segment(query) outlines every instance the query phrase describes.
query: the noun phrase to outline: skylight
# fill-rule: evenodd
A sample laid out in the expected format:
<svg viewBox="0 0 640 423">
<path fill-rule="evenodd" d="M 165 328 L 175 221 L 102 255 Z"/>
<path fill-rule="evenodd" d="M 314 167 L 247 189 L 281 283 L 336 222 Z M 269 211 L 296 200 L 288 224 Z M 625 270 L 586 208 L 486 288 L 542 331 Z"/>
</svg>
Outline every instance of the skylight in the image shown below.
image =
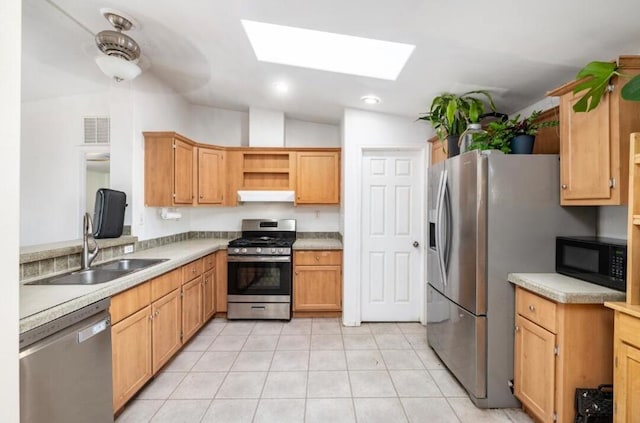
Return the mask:
<svg viewBox="0 0 640 423">
<path fill-rule="evenodd" d="M 396 80 L 414 49 L 414 45 L 365 38 L 333 33 L 245 20 L 241 20 L 242 24 L 259 61 L 275 63 L 334 72 L 391 80 Z"/>
</svg>

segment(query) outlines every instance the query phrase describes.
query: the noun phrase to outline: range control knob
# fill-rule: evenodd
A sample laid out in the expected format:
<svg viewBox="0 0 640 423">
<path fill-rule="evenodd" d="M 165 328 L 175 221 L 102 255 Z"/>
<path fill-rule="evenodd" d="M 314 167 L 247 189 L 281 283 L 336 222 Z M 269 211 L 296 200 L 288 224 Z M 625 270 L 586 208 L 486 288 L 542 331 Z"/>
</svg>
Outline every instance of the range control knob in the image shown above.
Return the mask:
<svg viewBox="0 0 640 423">
<path fill-rule="evenodd" d="M 256 248 L 256 253 L 259 253 L 263 250 L 259 247 Z"/>
<path fill-rule="evenodd" d="M 241 253 L 246 253 L 247 251 L 247 249 L 246 248 L 242 248 L 241 251 Z"/>
<path fill-rule="evenodd" d="M 235 248 L 234 251 L 234 253 L 238 253 L 241 251 L 237 248 Z"/>
<path fill-rule="evenodd" d="M 278 253 L 282 253 L 283 251 L 283 249 L 282 248 L 278 248 Z"/>
<path fill-rule="evenodd" d="M 276 253 L 276 248 L 272 248 L 271 251 L 272 253 Z"/>
</svg>

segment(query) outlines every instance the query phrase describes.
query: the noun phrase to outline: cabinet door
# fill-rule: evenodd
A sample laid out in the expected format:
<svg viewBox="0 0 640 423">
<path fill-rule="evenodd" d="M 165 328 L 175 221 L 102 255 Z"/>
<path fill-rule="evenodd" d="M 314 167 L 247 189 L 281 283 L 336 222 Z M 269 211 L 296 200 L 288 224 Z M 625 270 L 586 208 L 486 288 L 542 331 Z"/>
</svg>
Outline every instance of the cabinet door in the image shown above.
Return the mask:
<svg viewBox="0 0 640 423">
<path fill-rule="evenodd" d="M 194 176 L 193 169 L 193 146 L 185 142 L 175 139 L 174 144 L 174 196 L 173 200 L 174 204 L 193 204 L 193 182 Z"/>
<path fill-rule="evenodd" d="M 515 353 L 514 360 L 514 393 L 527 409 L 544 423 L 553 422 L 555 398 L 555 356 L 554 349 L 556 345 L 556 336 L 519 315 L 516 315 Z"/>
<path fill-rule="evenodd" d="M 227 251 L 218 251 L 216 254 L 216 282 L 215 280 L 216 288 L 216 312 L 220 313 L 222 312 L 226 313 L 227 311 L 227 271 L 228 271 L 227 264 Z"/>
<path fill-rule="evenodd" d="M 340 180 L 340 152 L 298 152 L 296 162 L 296 204 L 339 204 Z"/>
<path fill-rule="evenodd" d="M 151 308 L 152 316 L 152 360 L 153 374 L 156 374 L 161 367 L 179 350 L 182 344 L 180 335 L 181 329 L 181 312 L 180 289 L 176 289 L 153 303 Z"/>
<path fill-rule="evenodd" d="M 215 299 L 216 288 L 215 283 L 215 268 L 214 268 L 204 273 L 203 277 L 204 291 L 203 307 L 204 309 L 204 321 L 208 320 L 214 315 L 216 306 Z"/>
<path fill-rule="evenodd" d="M 222 204 L 223 200 L 224 182 L 223 151 L 206 148 L 198 148 L 198 204 Z"/>
<path fill-rule="evenodd" d="M 605 95 L 597 108 L 587 113 L 577 113 L 573 111 L 573 106 L 584 93 L 567 93 L 561 97 L 561 204 L 571 204 L 577 200 L 588 200 L 605 201 L 612 197 L 610 184 L 611 174 L 611 124 L 610 107 L 611 95 Z"/>
<path fill-rule="evenodd" d="M 435 139 L 429 141 L 431 148 L 431 164 L 435 164 L 446 160 L 447 156 L 446 152 L 444 151 L 443 144 L 436 136 Z"/>
<path fill-rule="evenodd" d="M 182 312 L 183 343 L 185 343 L 196 333 L 203 323 L 203 277 L 202 275 L 183 285 Z"/>
<path fill-rule="evenodd" d="M 294 271 L 293 306 L 293 311 L 341 311 L 341 306 L 342 289 L 341 282 L 341 266 L 296 266 Z"/>
<path fill-rule="evenodd" d="M 112 354 L 113 388 L 113 406 L 115 412 L 119 409 L 152 377 L 151 338 L 151 305 L 143 309 L 112 326 Z"/>
<path fill-rule="evenodd" d="M 640 418 L 640 401 L 638 401 L 638 394 L 640 391 L 640 350 L 623 342 L 618 342 L 617 349 L 617 365 L 614 370 L 615 396 L 614 394 L 615 408 L 615 422 L 623 422 L 625 423 L 638 422 Z"/>
</svg>

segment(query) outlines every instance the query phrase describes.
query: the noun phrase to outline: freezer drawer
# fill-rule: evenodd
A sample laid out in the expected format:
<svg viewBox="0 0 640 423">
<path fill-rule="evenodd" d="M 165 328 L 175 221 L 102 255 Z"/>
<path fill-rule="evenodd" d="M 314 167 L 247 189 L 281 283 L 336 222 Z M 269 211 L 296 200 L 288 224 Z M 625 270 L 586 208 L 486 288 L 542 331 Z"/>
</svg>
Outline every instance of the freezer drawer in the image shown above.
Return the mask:
<svg viewBox="0 0 640 423">
<path fill-rule="evenodd" d="M 487 397 L 486 348 L 486 316 L 476 316 L 459 307 L 428 284 L 427 291 L 427 332 L 428 342 L 444 363 L 469 393 L 476 398 L 483 398 Z"/>
</svg>

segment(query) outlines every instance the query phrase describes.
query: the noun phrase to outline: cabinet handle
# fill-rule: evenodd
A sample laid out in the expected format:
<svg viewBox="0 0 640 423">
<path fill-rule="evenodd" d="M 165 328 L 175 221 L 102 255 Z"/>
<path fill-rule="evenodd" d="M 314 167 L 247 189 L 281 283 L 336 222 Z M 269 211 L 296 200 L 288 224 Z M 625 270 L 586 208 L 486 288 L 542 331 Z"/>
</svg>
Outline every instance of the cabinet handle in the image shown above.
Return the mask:
<svg viewBox="0 0 640 423">
<path fill-rule="evenodd" d="M 535 310 L 535 306 L 533 305 L 529 305 L 528 309 L 532 312 L 536 311 Z"/>
<path fill-rule="evenodd" d="M 319 261 L 320 259 L 320 257 L 319 256 L 315 256 L 316 261 Z"/>
<path fill-rule="evenodd" d="M 293 272 L 296 274 L 294 275 L 298 275 L 298 271 Z"/>
<path fill-rule="evenodd" d="M 159 314 L 159 310 L 154 313 L 154 317 L 158 316 Z"/>
<path fill-rule="evenodd" d="M 153 320 L 153 315 L 152 313 L 149 317 L 149 320 Z"/>
<path fill-rule="evenodd" d="M 194 274 L 196 273 L 196 269 L 194 267 L 192 270 L 193 275 Z"/>
<path fill-rule="evenodd" d="M 199 198 L 202 199 L 205 197 L 202 195 L 200 195 Z"/>
<path fill-rule="evenodd" d="M 561 189 L 566 190 L 567 189 L 567 185 L 566 184 L 562 184 L 561 187 Z"/>
<path fill-rule="evenodd" d="M 519 326 L 516 325 L 515 328 L 515 332 L 518 332 L 519 330 Z"/>
</svg>

